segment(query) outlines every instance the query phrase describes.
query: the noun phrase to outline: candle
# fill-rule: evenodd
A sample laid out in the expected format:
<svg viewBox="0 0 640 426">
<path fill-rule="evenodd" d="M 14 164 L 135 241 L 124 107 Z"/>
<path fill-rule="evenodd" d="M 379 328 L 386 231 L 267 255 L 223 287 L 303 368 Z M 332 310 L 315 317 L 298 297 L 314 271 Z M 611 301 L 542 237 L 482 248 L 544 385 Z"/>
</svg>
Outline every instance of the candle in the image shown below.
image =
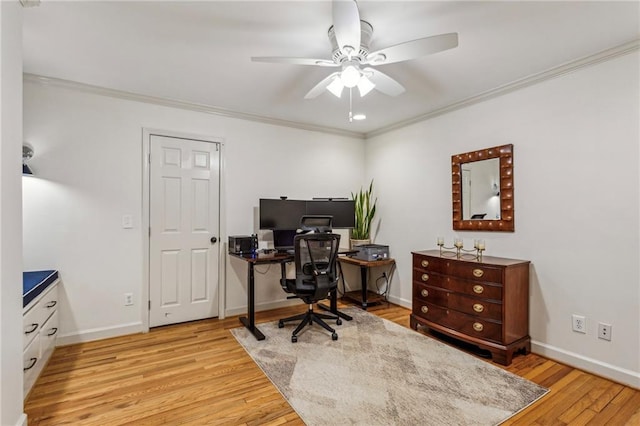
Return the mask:
<svg viewBox="0 0 640 426">
<path fill-rule="evenodd" d="M 484 240 L 478 240 L 477 245 L 477 249 L 480 250 L 485 250 L 485 244 Z"/>
<path fill-rule="evenodd" d="M 458 238 L 456 238 L 454 243 L 455 247 L 460 248 L 464 247 L 463 246 L 463 242 L 462 239 Z"/>
<path fill-rule="evenodd" d="M 444 244 L 444 238 L 442 237 L 438 237 L 437 240 L 437 245 L 439 246 L 443 246 Z"/>
</svg>

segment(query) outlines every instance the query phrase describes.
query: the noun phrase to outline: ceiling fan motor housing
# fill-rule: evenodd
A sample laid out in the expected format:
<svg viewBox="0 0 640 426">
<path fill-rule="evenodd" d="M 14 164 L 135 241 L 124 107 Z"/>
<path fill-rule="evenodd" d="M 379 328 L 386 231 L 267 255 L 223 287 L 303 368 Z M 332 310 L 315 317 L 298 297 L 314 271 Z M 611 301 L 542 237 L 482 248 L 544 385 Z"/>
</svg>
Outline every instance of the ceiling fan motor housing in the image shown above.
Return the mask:
<svg viewBox="0 0 640 426">
<path fill-rule="evenodd" d="M 357 53 L 351 55 L 351 59 L 354 59 L 360 62 L 364 61 L 369 52 L 369 47 L 373 33 L 373 28 L 371 24 L 364 20 L 360 20 L 361 33 L 359 49 Z M 332 58 L 335 63 L 340 64 L 349 59 L 348 55 L 340 50 L 335 35 L 334 26 L 331 26 L 328 31 L 328 37 L 332 47 Z"/>
</svg>

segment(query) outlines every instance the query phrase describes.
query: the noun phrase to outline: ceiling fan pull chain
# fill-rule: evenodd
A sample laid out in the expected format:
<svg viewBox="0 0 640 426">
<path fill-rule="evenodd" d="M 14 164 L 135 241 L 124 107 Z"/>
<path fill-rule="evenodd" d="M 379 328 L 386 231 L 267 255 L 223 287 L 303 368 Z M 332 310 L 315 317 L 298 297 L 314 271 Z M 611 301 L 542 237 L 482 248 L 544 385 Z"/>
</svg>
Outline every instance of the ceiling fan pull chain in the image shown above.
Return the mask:
<svg viewBox="0 0 640 426">
<path fill-rule="evenodd" d="M 349 88 L 349 113 L 348 118 L 350 123 L 353 122 L 352 103 L 352 88 Z"/>
</svg>

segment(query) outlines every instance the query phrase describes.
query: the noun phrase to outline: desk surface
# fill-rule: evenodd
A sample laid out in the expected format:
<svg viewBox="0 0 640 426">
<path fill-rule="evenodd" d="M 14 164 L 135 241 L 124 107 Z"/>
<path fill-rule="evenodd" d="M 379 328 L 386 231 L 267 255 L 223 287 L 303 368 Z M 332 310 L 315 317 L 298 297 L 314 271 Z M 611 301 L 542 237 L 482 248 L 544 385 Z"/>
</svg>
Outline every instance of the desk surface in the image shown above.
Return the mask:
<svg viewBox="0 0 640 426">
<path fill-rule="evenodd" d="M 265 263 L 273 263 L 288 262 L 293 261 L 295 255 L 287 253 L 280 253 L 274 252 L 269 254 L 264 253 L 250 254 L 252 253 L 243 254 L 229 253 L 230 256 L 238 258 L 250 263 L 256 264 Z"/>
<path fill-rule="evenodd" d="M 351 257 L 341 256 L 337 258 L 339 262 L 340 262 L 362 266 L 367 267 L 384 266 L 394 264 L 395 260 L 391 258 L 369 261 L 355 258 Z"/>
</svg>

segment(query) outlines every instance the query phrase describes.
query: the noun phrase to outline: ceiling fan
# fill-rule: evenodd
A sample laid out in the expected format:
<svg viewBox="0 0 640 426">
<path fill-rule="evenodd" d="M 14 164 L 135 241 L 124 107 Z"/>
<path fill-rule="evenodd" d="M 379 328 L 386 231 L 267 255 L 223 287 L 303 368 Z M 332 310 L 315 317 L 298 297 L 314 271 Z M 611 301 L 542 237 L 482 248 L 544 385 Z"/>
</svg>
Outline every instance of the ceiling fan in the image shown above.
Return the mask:
<svg viewBox="0 0 640 426">
<path fill-rule="evenodd" d="M 322 80 L 305 95 L 305 99 L 311 99 L 320 95 L 324 90 L 328 90 L 339 98 L 345 87 L 350 89 L 357 87 L 361 97 L 375 89 L 387 95 L 396 96 L 404 92 L 405 88 L 397 81 L 373 67 L 405 61 L 457 47 L 458 43 L 458 33 L 450 33 L 417 39 L 374 51 L 370 51 L 369 46 L 373 33 L 373 27 L 368 22 L 361 20 L 356 0 L 332 0 L 332 16 L 333 24 L 328 31 L 328 36 L 332 46 L 331 59 L 321 59 L 286 57 L 251 57 L 252 61 L 259 62 L 282 63 L 328 67 L 341 67 L 340 71 L 331 74 Z"/>
</svg>

